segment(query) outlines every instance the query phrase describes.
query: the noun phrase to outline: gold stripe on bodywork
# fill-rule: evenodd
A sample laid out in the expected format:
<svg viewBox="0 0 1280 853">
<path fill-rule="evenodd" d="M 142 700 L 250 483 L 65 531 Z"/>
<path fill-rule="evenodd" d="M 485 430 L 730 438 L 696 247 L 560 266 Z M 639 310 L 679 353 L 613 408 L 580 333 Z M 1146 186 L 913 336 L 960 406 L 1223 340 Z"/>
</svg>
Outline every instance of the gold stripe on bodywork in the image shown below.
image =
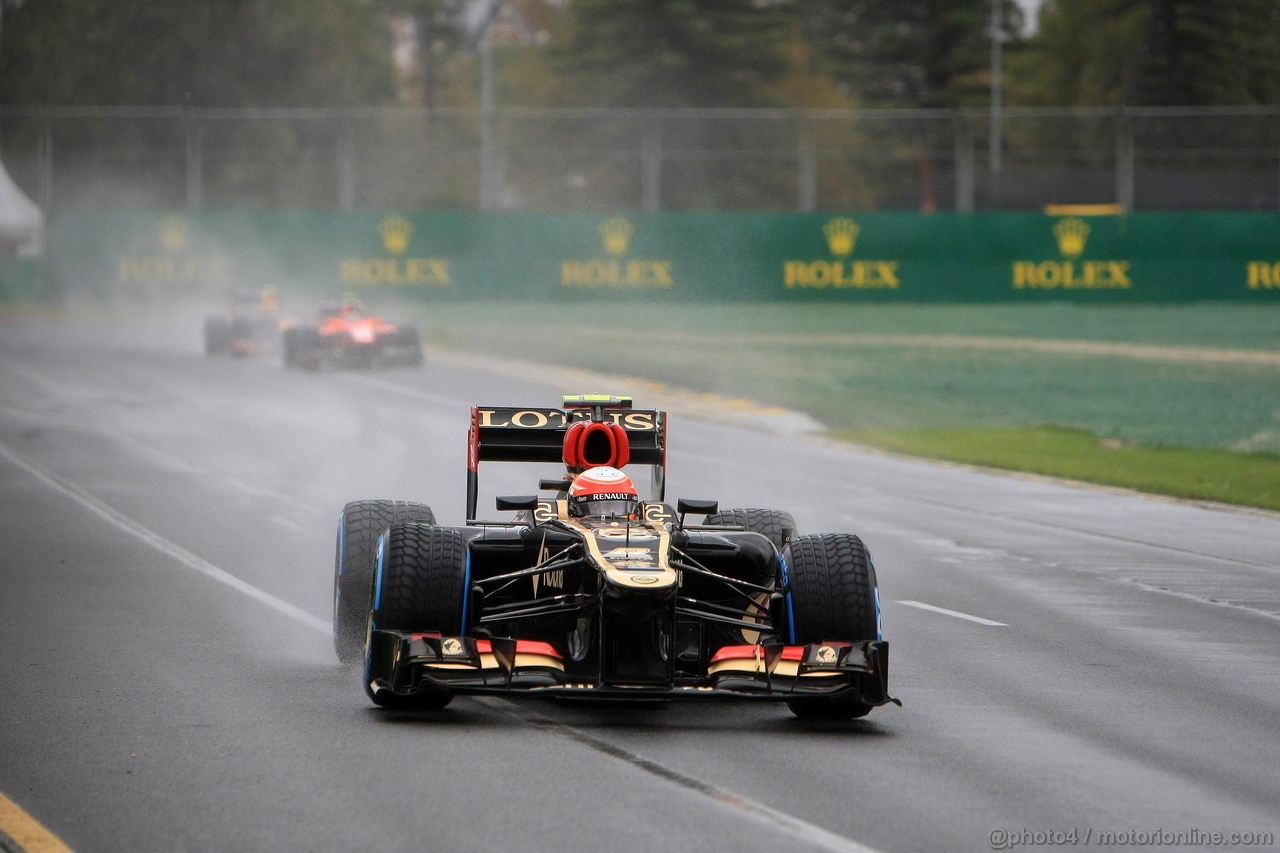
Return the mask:
<svg viewBox="0 0 1280 853">
<path fill-rule="evenodd" d="M 593 561 L 604 573 L 610 582 L 618 586 L 639 590 L 649 590 L 669 588 L 679 582 L 679 574 L 669 566 L 668 557 L 670 533 L 644 519 L 634 524 L 646 533 L 657 535 L 658 540 L 657 549 L 657 571 L 651 568 L 633 569 L 613 566 L 601 550 L 594 529 L 581 524 L 566 513 L 559 520 L 580 534 Z M 634 580 L 638 577 L 645 580 Z"/>
</svg>

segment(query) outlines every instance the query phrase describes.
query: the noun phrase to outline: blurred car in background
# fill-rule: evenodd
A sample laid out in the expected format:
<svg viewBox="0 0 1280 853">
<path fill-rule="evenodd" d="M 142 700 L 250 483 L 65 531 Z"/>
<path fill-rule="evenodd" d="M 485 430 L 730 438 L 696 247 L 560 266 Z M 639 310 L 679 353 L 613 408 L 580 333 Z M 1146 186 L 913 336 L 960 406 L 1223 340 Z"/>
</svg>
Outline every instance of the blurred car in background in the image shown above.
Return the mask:
<svg viewBox="0 0 1280 853">
<path fill-rule="evenodd" d="M 380 317 L 368 314 L 359 300 L 349 299 L 320 303 L 313 322 L 290 327 L 283 332 L 284 367 L 315 371 L 324 367 L 355 368 L 390 367 L 418 367 L 425 360 L 416 327 L 393 323 Z"/>
<path fill-rule="evenodd" d="M 233 355 L 239 357 L 262 354 L 273 354 L 279 351 L 282 332 L 293 323 L 282 314 L 278 296 L 274 290 L 240 289 L 232 294 L 228 314 L 208 316 L 204 323 L 204 349 L 207 356 Z"/>
</svg>

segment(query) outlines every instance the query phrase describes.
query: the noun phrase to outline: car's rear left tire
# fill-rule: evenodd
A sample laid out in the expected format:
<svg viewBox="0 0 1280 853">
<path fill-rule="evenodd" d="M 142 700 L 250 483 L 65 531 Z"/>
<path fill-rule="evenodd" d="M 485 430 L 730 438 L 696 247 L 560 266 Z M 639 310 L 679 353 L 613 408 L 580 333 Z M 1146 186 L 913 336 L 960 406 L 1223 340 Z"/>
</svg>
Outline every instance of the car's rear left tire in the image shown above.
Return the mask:
<svg viewBox="0 0 1280 853">
<path fill-rule="evenodd" d="M 854 534 L 819 534 L 792 538 L 784 550 L 783 557 L 789 587 L 791 620 L 787 640 L 800 645 L 830 641 L 866 642 L 880 639 L 880 619 L 876 576 L 871 557 L 862 540 Z M 819 697 L 790 700 L 787 704 L 796 716 L 809 719 L 846 719 L 864 716 L 873 708 L 854 693 L 834 698 Z"/>
</svg>

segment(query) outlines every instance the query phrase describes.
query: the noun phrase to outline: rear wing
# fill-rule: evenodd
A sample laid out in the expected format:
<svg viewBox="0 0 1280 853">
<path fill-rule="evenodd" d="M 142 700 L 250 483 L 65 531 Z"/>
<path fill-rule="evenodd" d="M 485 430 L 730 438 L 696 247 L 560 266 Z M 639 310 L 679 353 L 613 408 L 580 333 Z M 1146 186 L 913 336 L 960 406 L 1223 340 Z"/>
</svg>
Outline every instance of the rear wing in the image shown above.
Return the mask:
<svg viewBox="0 0 1280 853">
<path fill-rule="evenodd" d="M 479 465 L 481 461 L 565 463 L 565 439 L 571 425 L 579 423 L 615 425 L 624 432 L 629 446 L 629 465 L 648 465 L 652 472 L 652 501 L 664 499 L 666 464 L 666 411 L 631 408 L 631 398 L 597 395 L 565 396 L 563 408 L 539 407 L 480 406 L 472 407 L 468 441 L 467 520 L 476 518 L 479 482 Z"/>
</svg>

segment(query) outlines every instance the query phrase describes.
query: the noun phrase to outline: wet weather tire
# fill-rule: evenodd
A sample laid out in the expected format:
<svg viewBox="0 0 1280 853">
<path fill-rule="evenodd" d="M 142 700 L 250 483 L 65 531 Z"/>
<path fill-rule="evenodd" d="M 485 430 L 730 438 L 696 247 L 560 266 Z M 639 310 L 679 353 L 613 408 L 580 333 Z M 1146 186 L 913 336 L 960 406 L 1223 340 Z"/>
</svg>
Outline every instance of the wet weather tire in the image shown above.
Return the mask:
<svg viewBox="0 0 1280 853">
<path fill-rule="evenodd" d="M 363 660 L 366 629 L 378 539 L 387 528 L 396 523 L 407 521 L 435 524 L 435 518 L 430 506 L 414 502 L 385 500 L 361 500 L 347 503 L 339 518 L 335 551 L 333 632 L 336 651 L 341 662 L 352 666 Z"/>
<path fill-rule="evenodd" d="M 783 555 L 787 568 L 791 600 L 793 642 L 800 645 L 830 641 L 872 642 L 880 637 L 875 570 L 868 551 L 858 536 L 851 534 L 820 534 L 793 538 L 786 546 Z M 802 718 L 823 719 L 845 719 L 864 716 L 873 708 L 854 694 L 833 699 L 821 698 L 792 700 L 787 703 L 793 713 Z"/>
<path fill-rule="evenodd" d="M 373 625 L 379 629 L 412 632 L 438 631 L 445 636 L 456 636 L 463 632 L 462 608 L 466 574 L 467 539 L 455 529 L 409 522 L 392 525 L 383 536 L 381 543 L 381 562 L 375 582 L 375 604 L 371 616 Z M 451 692 L 444 690 L 424 691 L 412 696 L 400 696 L 387 691 L 371 694 L 373 701 L 384 708 L 442 709 L 452 698 Z"/>
<path fill-rule="evenodd" d="M 787 538 L 794 535 L 796 527 L 794 517 L 788 512 L 770 509 L 750 508 L 722 510 L 706 517 L 705 525 L 729 525 L 740 526 L 749 531 L 759 533 L 769 539 L 780 552 L 784 546 Z"/>
<path fill-rule="evenodd" d="M 413 523 L 392 524 L 384 537 L 380 601 L 376 611 L 376 625 L 381 629 L 411 631 L 438 631 L 447 636 L 456 636 L 462 632 L 462 608 L 466 566 L 467 540 L 458 530 L 447 527 L 436 527 Z"/>
</svg>

